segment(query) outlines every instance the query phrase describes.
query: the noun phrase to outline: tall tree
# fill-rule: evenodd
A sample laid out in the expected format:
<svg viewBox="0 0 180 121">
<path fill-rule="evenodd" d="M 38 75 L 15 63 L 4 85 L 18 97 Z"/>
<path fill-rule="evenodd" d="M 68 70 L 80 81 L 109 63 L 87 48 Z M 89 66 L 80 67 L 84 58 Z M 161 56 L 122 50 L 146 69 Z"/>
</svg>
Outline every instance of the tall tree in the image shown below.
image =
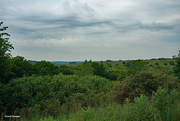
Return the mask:
<svg viewBox="0 0 180 121">
<path fill-rule="evenodd" d="M 1 26 L 3 23 L 4 22 L 0 22 L 0 83 L 1 82 L 7 81 L 7 78 L 10 71 L 10 64 L 9 60 L 11 56 L 10 51 L 11 53 L 11 49 L 14 49 L 12 45 L 9 41 L 9 38 L 3 38 L 4 34 L 6 36 L 10 36 L 8 33 L 4 32 L 8 27 L 1 27 Z"/>
<path fill-rule="evenodd" d="M 82 63 L 81 68 L 80 75 L 84 75 L 82 76 L 87 75 L 93 75 L 94 73 L 94 68 L 92 66 L 92 62 L 90 59 L 89 63 L 86 59 L 85 62 Z"/>
<path fill-rule="evenodd" d="M 41 61 L 34 64 L 34 66 L 35 70 L 37 75 L 43 75 L 41 76 L 50 75 L 54 75 L 59 73 L 60 72 L 58 68 L 59 67 L 54 64 L 47 61 Z"/>
<path fill-rule="evenodd" d="M 128 69 L 128 75 L 133 74 L 139 73 L 139 72 L 143 70 L 144 71 L 145 71 L 149 68 L 145 65 L 147 65 L 147 63 L 142 61 L 143 60 L 134 60 L 136 61 L 132 61 L 129 66 Z"/>
<path fill-rule="evenodd" d="M 7 33 L 2 31 L 4 31 L 9 27 L 3 27 L 1 28 L 0 29 L 0 58 L 7 58 L 11 56 L 11 54 L 7 52 L 11 52 L 11 49 L 14 49 L 12 45 L 13 44 L 10 44 L 9 40 L 8 42 L 9 38 L 3 38 L 4 35 L 9 36 L 11 36 Z M 3 23 L 4 22 L 0 22 L 0 27 Z"/>
<path fill-rule="evenodd" d="M 174 72 L 177 77 L 180 78 L 180 50 L 179 53 L 177 57 L 177 62 L 174 68 Z"/>
<path fill-rule="evenodd" d="M 34 73 L 34 69 L 32 64 L 23 57 L 19 56 L 17 56 L 11 59 L 12 68 L 11 66 L 11 73 L 10 78 L 19 78 L 25 76 L 29 76 L 33 74 Z"/>
</svg>

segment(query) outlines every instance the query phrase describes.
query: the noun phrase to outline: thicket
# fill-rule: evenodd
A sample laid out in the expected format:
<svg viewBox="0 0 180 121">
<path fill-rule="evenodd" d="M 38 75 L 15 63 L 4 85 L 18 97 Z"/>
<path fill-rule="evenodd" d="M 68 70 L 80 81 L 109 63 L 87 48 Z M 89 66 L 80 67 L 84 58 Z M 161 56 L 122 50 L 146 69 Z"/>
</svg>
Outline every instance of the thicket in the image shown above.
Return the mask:
<svg viewBox="0 0 180 121">
<path fill-rule="evenodd" d="M 180 116 L 178 112 L 180 108 L 174 109 L 170 109 L 164 114 L 159 113 L 157 116 L 157 108 L 163 108 L 162 105 L 166 105 L 162 100 L 167 99 L 166 103 L 172 103 L 171 106 L 174 107 L 178 107 L 180 99 L 179 95 L 178 86 L 180 80 L 174 76 L 161 73 L 155 73 L 143 71 L 134 75 L 130 75 L 121 82 L 119 81 L 112 81 L 102 77 L 90 75 L 83 76 L 79 75 L 65 75 L 61 74 L 52 76 L 49 75 L 45 76 L 35 76 L 26 77 L 15 79 L 11 81 L 7 84 L 1 84 L 1 105 L 4 107 L 1 107 L 1 111 L 7 115 L 14 114 L 22 116 L 22 120 L 36 120 L 31 118 L 34 117 L 39 120 L 42 116 L 43 117 L 53 116 L 54 119 L 59 119 L 59 117 L 63 117 L 63 120 L 67 119 L 76 118 L 83 118 L 87 120 L 102 120 L 99 118 L 105 119 L 119 119 L 128 120 L 134 116 L 138 117 L 142 114 L 135 114 L 136 110 L 140 110 L 148 106 L 152 106 L 152 110 L 148 108 L 148 110 L 156 111 L 151 114 L 153 118 L 151 119 L 159 119 L 167 113 L 171 117 L 177 118 Z M 173 97 L 173 102 L 169 102 L 168 96 L 168 95 Z M 119 113 L 124 110 L 125 112 L 119 117 Z M 139 100 L 139 107 L 136 106 L 136 104 Z M 135 110 L 129 115 L 131 109 Z M 147 114 L 144 114 L 149 116 L 148 112 L 143 112 Z M 157 107 L 153 104 L 161 105 Z M 171 112 L 171 111 L 175 111 L 175 115 Z M 157 93 L 163 93 L 164 97 L 162 95 Z M 159 95 L 161 95 L 157 98 L 154 98 Z M 144 104 L 144 107 L 140 107 Z M 111 114 L 112 112 L 116 114 Z M 104 117 L 102 118 L 102 113 Z M 161 86 L 159 89 L 157 88 Z M 117 111 L 116 113 L 113 111 Z M 113 117 L 110 115 L 114 115 Z M 144 102 L 142 101 L 147 100 Z"/>
<path fill-rule="evenodd" d="M 128 98 L 129 98 L 132 103 L 134 99 L 134 98 L 140 96 L 141 94 L 145 95 L 149 97 L 153 94 L 153 91 L 158 91 L 156 90 L 160 87 L 164 87 L 162 88 L 168 89 L 169 92 L 173 90 L 173 89 L 177 89 L 180 85 L 180 81 L 178 78 L 171 75 L 166 74 L 162 73 L 149 72 L 141 71 L 141 72 L 135 75 L 131 75 L 124 79 L 121 83 L 119 82 L 115 82 L 114 85 L 114 92 L 115 90 L 114 100 L 118 103 L 123 103 L 127 97 Z"/>
<path fill-rule="evenodd" d="M 132 102 L 127 98 L 124 103 L 123 105 L 119 104 L 109 104 L 105 106 L 100 106 L 96 107 L 88 106 L 86 107 L 82 106 L 80 102 L 75 103 L 74 102 L 72 106 L 68 107 L 68 105 L 62 105 L 60 101 L 56 99 L 57 100 L 46 101 L 45 100 L 43 104 L 38 104 L 33 107 L 27 109 L 25 108 L 21 109 L 21 119 L 19 120 L 26 121 L 36 121 L 34 120 L 41 121 L 63 121 L 67 120 L 74 121 L 74 120 L 99 121 L 110 120 L 115 121 L 119 120 L 126 121 L 137 121 L 141 120 L 146 121 L 179 121 L 180 117 L 180 109 L 179 104 L 180 92 L 175 89 L 170 92 L 166 89 L 159 87 L 157 91 L 152 94 L 151 99 L 150 98 L 142 94 L 138 97 L 134 98 L 133 102 Z M 26 117 L 25 114 L 29 114 Z"/>
<path fill-rule="evenodd" d="M 3 91 L 4 96 L 2 97 L 1 97 L 3 105 L 2 109 L 1 110 L 6 108 L 6 112 L 10 114 L 12 114 L 15 109 L 20 109 L 24 107 L 29 107 L 33 106 L 37 104 L 42 104 L 47 100 L 57 99 L 63 104 L 68 102 L 68 98 L 69 96 L 73 96 L 73 94 L 77 93 L 81 94 L 82 93 L 87 93 L 87 91 L 93 91 L 94 95 L 102 92 L 104 93 L 106 92 L 108 88 L 112 87 L 112 83 L 108 80 L 107 79 L 95 76 L 86 76 L 70 75 L 64 76 L 66 75 L 58 74 L 60 75 L 48 76 L 37 76 L 25 77 L 17 79 L 12 80 L 12 81 L 5 85 L 1 88 Z M 96 102 L 91 102 L 94 103 Z"/>
<path fill-rule="evenodd" d="M 18 56 L 11 59 L 10 60 L 14 69 L 11 72 L 11 80 L 7 83 L 0 83 L 1 105 L 0 110 L 3 115 L 20 115 L 22 120 L 52 120 L 56 119 L 67 120 L 88 120 L 110 120 L 130 120 L 133 116 L 138 117 L 142 114 L 137 114 L 128 110 L 141 110 L 141 107 L 137 107 L 136 103 L 140 101 L 142 108 L 147 108 L 148 104 L 151 108 L 147 110 L 154 111 L 151 115 L 152 120 L 162 120 L 161 117 L 167 114 L 167 112 L 162 114 L 160 112 L 157 114 L 158 109 L 155 105 L 155 93 L 160 93 L 157 88 L 162 87 L 160 90 L 166 90 L 166 96 L 170 95 L 175 97 L 173 99 L 176 103 L 172 103 L 171 107 L 178 107 L 180 99 L 177 95 L 179 92 L 180 80 L 175 76 L 166 71 L 163 71 L 164 68 L 153 68 L 157 66 L 155 65 L 151 67 L 145 62 L 139 60 L 130 62 L 130 66 L 118 65 L 112 66 L 111 64 L 102 62 L 98 63 L 85 61 L 81 66 L 73 67 L 64 65 L 58 66 L 45 61 L 38 62 L 34 65 L 30 63 L 22 57 Z M 170 108 L 168 113 L 169 117 L 174 117 L 174 119 L 179 119 L 179 108 L 172 110 L 176 113 L 174 114 Z M 148 111 L 144 115 L 150 115 Z M 120 112 L 123 115 L 118 116 Z M 177 67 L 173 68 L 177 70 Z M 153 70 L 159 70 L 156 72 Z"/>
</svg>

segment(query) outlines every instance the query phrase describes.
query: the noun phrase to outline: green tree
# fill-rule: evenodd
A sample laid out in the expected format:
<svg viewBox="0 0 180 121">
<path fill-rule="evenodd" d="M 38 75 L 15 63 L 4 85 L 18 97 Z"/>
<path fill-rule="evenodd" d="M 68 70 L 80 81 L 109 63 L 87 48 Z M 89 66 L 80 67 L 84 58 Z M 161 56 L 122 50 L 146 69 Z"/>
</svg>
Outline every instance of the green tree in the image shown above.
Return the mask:
<svg viewBox="0 0 180 121">
<path fill-rule="evenodd" d="M 110 67 L 112 68 L 108 69 L 107 73 L 108 71 L 108 77 L 107 78 L 111 80 L 117 80 L 117 78 L 119 74 L 119 70 L 117 68 L 113 67 Z"/>
<path fill-rule="evenodd" d="M 3 27 L 1 28 L 0 29 L 0 81 L 2 82 L 6 82 L 8 80 L 8 76 L 10 72 L 10 64 L 9 60 L 11 56 L 10 51 L 11 53 L 11 49 L 14 49 L 12 45 L 9 41 L 9 38 L 3 38 L 4 34 L 6 36 L 11 36 L 7 33 L 2 31 L 4 31 L 9 27 Z M 3 23 L 4 22 L 0 22 L 0 28 L 1 26 Z"/>
<path fill-rule="evenodd" d="M 74 68 L 73 67 L 69 67 L 65 65 L 60 65 L 59 68 L 60 72 L 61 72 L 65 75 L 72 75 L 74 73 L 73 70 Z"/>
<path fill-rule="evenodd" d="M 94 69 L 94 75 L 102 76 L 103 77 L 107 77 L 107 73 L 103 64 L 103 62 L 97 63 L 98 62 L 94 62 L 93 61 L 92 66 Z"/>
<path fill-rule="evenodd" d="M 80 75 L 93 75 L 94 73 L 94 68 L 92 67 L 92 63 L 90 60 L 89 63 L 86 59 L 86 61 L 82 63 L 81 68 Z"/>
<path fill-rule="evenodd" d="M 11 59 L 12 68 L 11 66 L 11 78 L 19 78 L 25 76 L 29 76 L 33 74 L 34 73 L 34 69 L 32 64 L 25 59 L 24 57 L 18 56 Z"/>
<path fill-rule="evenodd" d="M 41 61 L 34 64 L 34 66 L 35 70 L 37 75 L 43 75 L 41 76 L 50 75 L 54 75 L 59 73 L 60 72 L 58 68 L 59 67 L 47 61 Z"/>
<path fill-rule="evenodd" d="M 175 66 L 174 69 L 174 73 L 179 79 L 180 77 L 180 50 L 179 53 L 177 57 L 177 61 Z"/>
<path fill-rule="evenodd" d="M 125 79 L 128 75 L 127 70 L 123 69 L 125 70 L 121 69 L 123 70 L 120 70 L 117 78 L 118 81 L 123 81 L 123 79 Z"/>
<path fill-rule="evenodd" d="M 135 60 L 134 62 L 133 60 L 128 68 L 128 75 L 133 74 L 135 74 L 141 71 L 146 71 L 147 69 L 147 65 L 146 67 L 147 63 L 140 60 Z"/>
</svg>

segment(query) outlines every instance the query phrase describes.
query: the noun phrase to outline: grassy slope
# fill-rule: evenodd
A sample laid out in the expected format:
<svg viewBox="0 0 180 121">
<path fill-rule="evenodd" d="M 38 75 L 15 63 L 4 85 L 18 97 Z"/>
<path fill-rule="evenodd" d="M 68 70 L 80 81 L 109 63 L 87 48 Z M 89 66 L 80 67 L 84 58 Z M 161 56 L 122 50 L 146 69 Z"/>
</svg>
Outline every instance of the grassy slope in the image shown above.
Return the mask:
<svg viewBox="0 0 180 121">
<path fill-rule="evenodd" d="M 175 63 L 176 63 L 176 60 L 174 59 L 168 59 L 164 60 L 141 60 L 145 62 L 150 62 L 147 64 L 151 65 L 155 65 L 158 61 L 159 65 L 164 65 L 164 63 L 167 63 L 167 66 L 170 66 L 169 62 L 172 61 Z M 123 61 L 113 61 L 109 62 L 103 61 L 103 63 L 109 63 L 113 66 L 118 65 L 116 64 L 123 65 L 123 62 L 127 62 L 126 63 L 130 61 L 134 61 L 132 60 L 125 60 Z M 67 66 L 71 66 L 75 67 L 81 65 L 81 63 L 75 63 L 73 64 L 67 64 Z"/>
</svg>

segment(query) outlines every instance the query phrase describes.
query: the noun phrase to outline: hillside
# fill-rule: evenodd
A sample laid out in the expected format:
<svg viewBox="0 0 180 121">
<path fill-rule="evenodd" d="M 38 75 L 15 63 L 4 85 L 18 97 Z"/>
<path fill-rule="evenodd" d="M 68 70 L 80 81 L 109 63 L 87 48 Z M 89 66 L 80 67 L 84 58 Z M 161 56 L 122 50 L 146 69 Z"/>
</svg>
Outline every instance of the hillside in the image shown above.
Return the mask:
<svg viewBox="0 0 180 121">
<path fill-rule="evenodd" d="M 165 65 L 170 66 L 171 64 L 171 66 L 175 65 L 176 61 L 176 59 L 154 59 L 156 60 L 152 59 L 150 60 L 142 60 L 143 62 L 147 62 L 149 66 L 150 65 L 157 65 L 157 64 L 161 65 Z M 122 60 L 118 61 L 108 60 L 106 61 L 102 61 L 104 63 L 108 63 L 112 65 L 112 66 L 119 65 L 126 65 L 126 64 L 131 62 L 135 60 Z M 81 63 L 70 63 L 68 64 L 67 65 L 67 66 L 71 66 L 75 67 L 81 65 Z M 98 62 L 99 64 L 100 62 L 101 61 Z"/>
</svg>

